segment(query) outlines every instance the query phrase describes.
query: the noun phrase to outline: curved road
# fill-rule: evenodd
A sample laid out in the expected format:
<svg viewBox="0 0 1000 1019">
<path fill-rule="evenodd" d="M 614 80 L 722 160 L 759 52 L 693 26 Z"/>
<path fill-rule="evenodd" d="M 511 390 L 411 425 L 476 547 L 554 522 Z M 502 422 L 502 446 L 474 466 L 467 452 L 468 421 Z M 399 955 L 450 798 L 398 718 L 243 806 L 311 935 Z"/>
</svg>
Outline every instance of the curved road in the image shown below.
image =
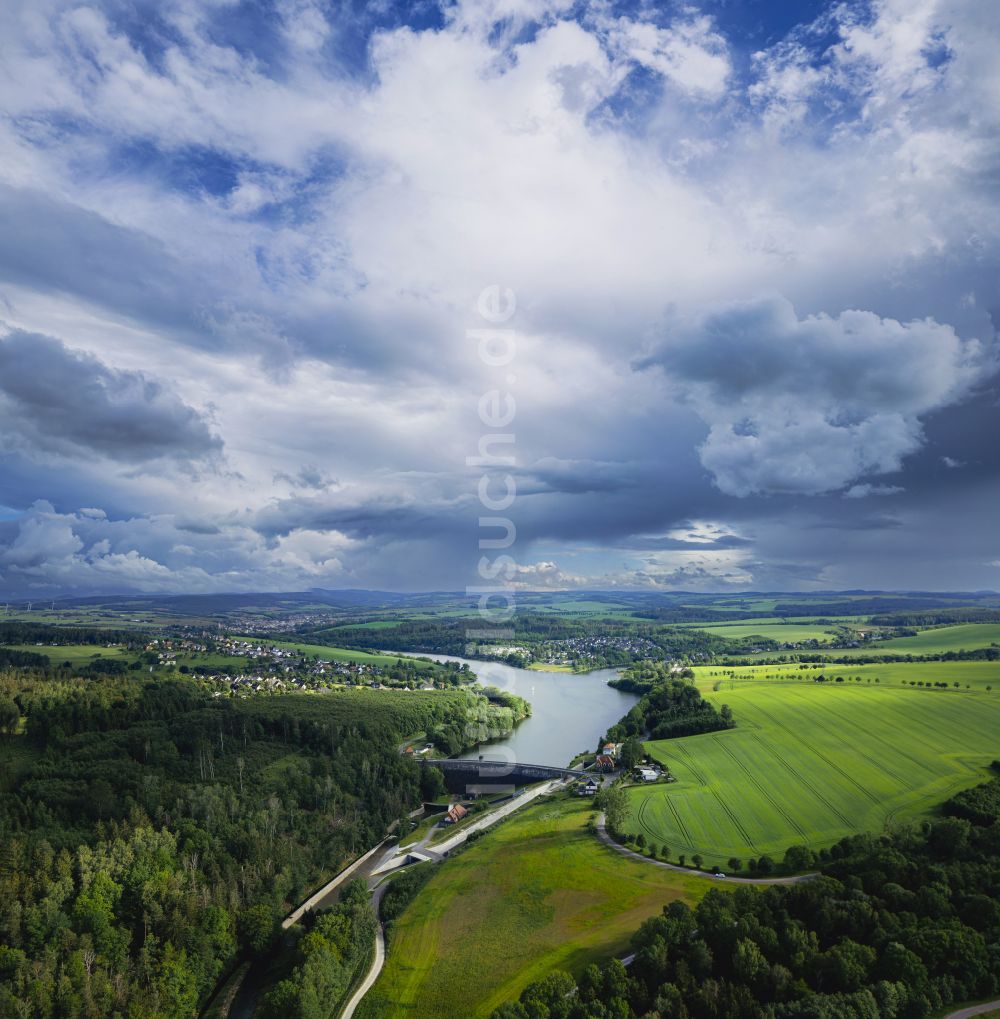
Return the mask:
<svg viewBox="0 0 1000 1019">
<path fill-rule="evenodd" d="M 618 843 L 608 834 L 605 824 L 605 816 L 602 812 L 597 819 L 597 833 L 600 840 L 609 847 L 628 857 L 639 860 L 651 865 L 693 876 L 698 876 L 728 884 L 769 885 L 792 885 L 811 880 L 819 876 L 816 872 L 806 874 L 769 878 L 751 878 L 731 876 L 719 877 L 708 872 L 695 870 L 651 858 L 633 851 Z"/>
<path fill-rule="evenodd" d="M 375 983 L 383 967 L 385 959 L 385 948 L 384 929 L 382 923 L 378 921 L 376 929 L 375 951 L 372 963 L 367 974 L 348 1002 L 341 1014 L 340 1019 L 352 1019 L 357 1008 L 363 998 Z M 382 881 L 373 891 L 372 902 L 376 917 L 378 918 L 381 899 L 387 887 L 387 882 Z"/>
<path fill-rule="evenodd" d="M 1000 1008 L 1000 998 L 992 1001 L 976 1005 L 966 1007 L 952 1012 L 946 1015 L 943 1019 L 970 1019 L 975 1016 Z"/>
<path fill-rule="evenodd" d="M 603 843 L 621 854 L 661 868 L 731 884 L 764 885 L 793 885 L 819 877 L 816 873 L 770 878 L 751 878 L 730 876 L 719 878 L 707 872 L 696 871 L 638 854 L 614 841 L 606 831 L 605 816 L 601 813 L 597 822 L 597 835 Z M 375 953 L 370 969 L 341 1014 L 340 1019 L 352 1019 L 359 1004 L 378 979 L 385 962 L 385 945 L 383 927 L 379 922 L 376 933 Z M 530 791 L 479 821 L 473 826 L 448 840 L 449 849 L 463 841 L 471 831 L 485 828 L 558 784 L 551 782 Z M 969 1019 L 1000 1007 L 1000 998 L 993 1001 L 966 1007 L 949 1013 L 943 1019 Z M 372 901 L 377 917 L 381 899 L 389 883 L 381 879 L 373 890 Z M 621 960 L 626 967 L 632 962 L 634 955 Z"/>
<path fill-rule="evenodd" d="M 397 855 L 407 855 L 414 852 L 425 852 L 435 862 L 439 862 L 447 856 L 448 852 L 466 840 L 473 832 L 485 829 L 543 794 L 550 792 L 562 783 L 558 780 L 553 780 L 525 790 L 503 806 L 487 814 L 459 832 L 432 848 L 428 844 L 430 833 L 419 843 L 402 849 L 397 846 L 394 852 L 387 853 L 379 865 L 380 870 Z M 379 922 L 376 934 L 376 950 L 371 966 L 363 981 L 341 1013 L 339 1019 L 353 1019 L 354 1013 L 361 1001 L 378 979 L 385 962 L 385 947 L 383 927 Z M 377 917 L 381 898 L 388 884 L 378 877 L 380 883 L 373 888 L 372 903 Z"/>
</svg>

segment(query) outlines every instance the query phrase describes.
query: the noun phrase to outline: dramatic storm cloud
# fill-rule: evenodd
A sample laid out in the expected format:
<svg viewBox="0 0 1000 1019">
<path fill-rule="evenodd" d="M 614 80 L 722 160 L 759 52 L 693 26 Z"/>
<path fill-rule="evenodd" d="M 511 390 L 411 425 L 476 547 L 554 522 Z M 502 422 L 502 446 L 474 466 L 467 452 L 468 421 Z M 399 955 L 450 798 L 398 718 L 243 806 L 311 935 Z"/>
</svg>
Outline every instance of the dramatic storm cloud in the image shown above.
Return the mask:
<svg viewBox="0 0 1000 1019">
<path fill-rule="evenodd" d="M 3 425 L 3 439 L 38 453 L 49 452 L 70 455 L 90 454 L 139 464 L 162 457 L 193 461 L 220 450 L 222 441 L 211 433 L 204 419 L 159 383 L 140 372 L 111 370 L 91 355 L 72 351 L 51 337 L 15 331 L 0 340 L 0 421 Z"/>
<path fill-rule="evenodd" d="M 481 470 L 469 465 L 484 432 L 479 398 L 498 387 L 513 400 L 516 584 L 524 587 L 807 588 L 830 586 L 997 587 L 1000 574 L 991 510 L 999 491 L 996 288 L 1000 258 L 1000 10 L 976 0 L 851 0 L 845 3 L 568 3 L 558 0 L 359 5 L 201 0 L 12 0 L 0 9 L 0 588 L 10 595 L 35 592 L 238 590 L 326 587 L 459 588 L 477 574 Z M 513 292 L 515 350 L 509 367 L 490 367 L 477 354 L 478 294 L 493 284 Z"/>
</svg>

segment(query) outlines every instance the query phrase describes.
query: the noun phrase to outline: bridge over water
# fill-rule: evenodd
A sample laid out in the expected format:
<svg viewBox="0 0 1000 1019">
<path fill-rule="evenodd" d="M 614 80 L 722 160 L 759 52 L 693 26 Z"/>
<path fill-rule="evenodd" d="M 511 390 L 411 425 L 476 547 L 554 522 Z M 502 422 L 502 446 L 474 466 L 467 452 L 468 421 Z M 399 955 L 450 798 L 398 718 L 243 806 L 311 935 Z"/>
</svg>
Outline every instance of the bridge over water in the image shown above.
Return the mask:
<svg viewBox="0 0 1000 1019">
<path fill-rule="evenodd" d="M 499 760 L 477 759 L 433 759 L 421 758 L 422 765 L 441 768 L 448 777 L 487 780 L 504 780 L 515 783 L 525 783 L 560 778 L 581 778 L 585 773 L 577 769 L 569 769 L 537 764 Z"/>
</svg>

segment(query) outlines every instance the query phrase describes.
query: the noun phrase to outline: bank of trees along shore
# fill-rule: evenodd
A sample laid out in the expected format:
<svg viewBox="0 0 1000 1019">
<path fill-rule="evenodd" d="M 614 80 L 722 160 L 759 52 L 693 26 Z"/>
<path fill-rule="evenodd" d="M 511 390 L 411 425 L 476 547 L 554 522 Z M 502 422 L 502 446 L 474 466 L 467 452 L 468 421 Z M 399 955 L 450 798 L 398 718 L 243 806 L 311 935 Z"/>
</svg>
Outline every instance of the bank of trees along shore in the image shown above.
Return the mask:
<svg viewBox="0 0 1000 1019">
<path fill-rule="evenodd" d="M 527 988 L 519 1001 L 497 1009 L 493 1019 L 813 1019 L 928 1019 L 954 1003 L 998 997 L 1000 982 L 1000 778 L 946 803 L 939 819 L 889 834 L 855 836 L 833 846 L 819 878 L 791 886 L 710 891 L 694 910 L 677 901 L 642 926 L 632 939 L 633 963 L 627 970 L 619 963 L 589 967 L 578 980 L 559 972 Z"/>
<path fill-rule="evenodd" d="M 463 733 L 469 721 L 490 725 L 490 702 L 465 690 L 430 693 L 367 691 L 230 700 L 210 697 L 190 682 L 122 677 L 69 678 L 39 669 L 0 669 L 0 704 L 13 705 L 20 720 L 0 733 L 0 1015 L 4 1019 L 186 1019 L 197 1014 L 218 981 L 237 960 L 268 952 L 280 917 L 290 905 L 384 835 L 388 825 L 441 788 L 437 769 L 420 769 L 397 753 L 400 741 L 416 732 Z M 367 929 L 362 909 L 321 923 L 306 935 L 290 981 L 281 987 L 286 1015 L 326 1016 L 329 1012 L 290 1009 L 299 984 L 303 1002 L 321 986 L 338 986 Z"/>
<path fill-rule="evenodd" d="M 667 662 L 645 662 L 626 670 L 620 679 L 612 684 L 619 688 L 643 694 L 640 699 L 621 720 L 608 730 L 605 740 L 618 743 L 629 737 L 641 736 L 651 740 L 665 739 L 733 728 L 736 724 L 728 707 L 724 704 L 719 709 L 704 699 L 690 680 L 694 677 L 690 670 L 678 672 Z"/>
<path fill-rule="evenodd" d="M 642 739 L 665 739 L 731 729 L 736 724 L 730 709 L 725 705 L 718 709 L 703 698 L 692 682 L 694 675 L 690 669 L 679 669 L 669 663 L 652 661 L 639 663 L 624 671 L 611 685 L 641 695 L 639 700 L 620 721 L 610 727 L 599 744 L 612 743 L 619 745 L 618 764 L 626 774 L 645 756 Z M 620 781 L 600 791 L 595 799 L 595 807 L 605 814 L 607 827 L 613 836 L 622 837 L 629 814 L 628 796 Z"/>
</svg>

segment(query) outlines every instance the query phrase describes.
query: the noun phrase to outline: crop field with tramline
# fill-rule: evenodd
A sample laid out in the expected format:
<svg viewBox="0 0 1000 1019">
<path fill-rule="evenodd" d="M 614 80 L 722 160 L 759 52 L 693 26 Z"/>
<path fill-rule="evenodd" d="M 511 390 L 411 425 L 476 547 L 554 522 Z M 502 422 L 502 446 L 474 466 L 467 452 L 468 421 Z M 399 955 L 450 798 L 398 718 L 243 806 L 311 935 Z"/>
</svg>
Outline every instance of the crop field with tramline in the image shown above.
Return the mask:
<svg viewBox="0 0 1000 1019">
<path fill-rule="evenodd" d="M 749 683 L 756 685 L 771 682 L 812 685 L 816 677 L 821 676 L 834 683 L 840 678 L 847 686 L 853 683 L 887 685 L 891 687 L 936 685 L 943 682 L 953 689 L 987 690 L 994 688 L 1000 692 L 1000 662 L 978 661 L 930 661 L 926 662 L 873 662 L 861 664 L 827 663 L 731 666 L 715 665 L 695 668 L 696 681 L 703 694 L 740 688 Z"/>
<path fill-rule="evenodd" d="M 739 726 L 732 731 L 647 743 L 648 753 L 671 769 L 677 783 L 630 790 L 630 830 L 669 850 L 672 858 L 700 853 L 708 866 L 715 862 L 725 869 L 729 857 L 780 856 L 789 845 L 802 844 L 818 849 L 854 832 L 880 830 L 892 822 L 911 820 L 929 812 L 953 793 L 981 781 L 990 762 L 1000 756 L 1000 693 L 989 693 L 979 683 L 971 689 L 925 689 L 856 682 L 712 682 L 704 670 L 699 678 L 708 698 L 731 706 Z"/>
</svg>

